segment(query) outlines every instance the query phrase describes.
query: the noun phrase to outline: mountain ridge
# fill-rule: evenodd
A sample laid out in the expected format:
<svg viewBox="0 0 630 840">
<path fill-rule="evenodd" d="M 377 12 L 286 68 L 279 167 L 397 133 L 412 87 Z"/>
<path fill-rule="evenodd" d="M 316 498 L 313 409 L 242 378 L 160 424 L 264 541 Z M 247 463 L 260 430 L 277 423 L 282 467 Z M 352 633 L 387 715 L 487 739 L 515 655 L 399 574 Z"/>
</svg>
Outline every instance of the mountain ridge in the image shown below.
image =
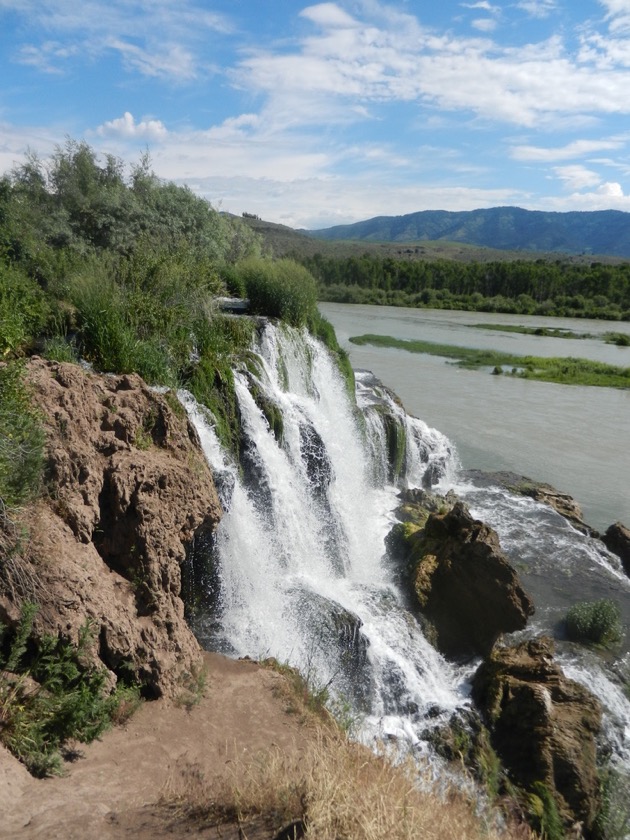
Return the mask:
<svg viewBox="0 0 630 840">
<path fill-rule="evenodd" d="M 466 211 L 425 210 L 397 216 L 377 216 L 360 222 L 315 230 L 298 231 L 315 239 L 373 242 L 396 242 L 449 241 L 503 250 L 520 250 L 576 254 L 590 253 L 621 257 L 630 257 L 630 214 L 619 210 L 571 211 L 566 212 L 530 210 L 509 206 L 504 206 Z"/>
</svg>

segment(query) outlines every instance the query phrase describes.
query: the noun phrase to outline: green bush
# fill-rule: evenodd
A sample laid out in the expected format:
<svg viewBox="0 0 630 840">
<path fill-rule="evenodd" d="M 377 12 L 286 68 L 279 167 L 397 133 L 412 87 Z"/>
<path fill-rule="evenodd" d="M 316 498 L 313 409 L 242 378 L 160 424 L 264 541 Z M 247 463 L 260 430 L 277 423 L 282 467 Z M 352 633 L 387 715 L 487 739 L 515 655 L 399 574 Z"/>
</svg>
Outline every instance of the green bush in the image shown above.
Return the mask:
<svg viewBox="0 0 630 840">
<path fill-rule="evenodd" d="M 0 668 L 4 669 L 0 677 L 0 738 L 7 748 L 24 763 L 32 774 L 39 777 L 59 773 L 62 768 L 61 748 L 71 739 L 89 743 L 101 734 L 124 710 L 127 715 L 140 703 L 138 688 L 122 686 L 112 693 L 106 691 L 106 670 L 87 663 L 87 649 L 92 641 L 92 630 L 88 622 L 82 628 L 76 649 L 67 641 L 53 636 L 33 637 L 32 629 L 37 607 L 31 603 L 23 605 L 21 620 L 12 633 L 0 624 Z"/>
<path fill-rule="evenodd" d="M 18 506 L 35 495 L 39 488 L 43 464 L 44 433 L 38 416 L 32 407 L 27 388 L 24 381 L 24 365 L 17 360 L 0 367 L 0 500 L 8 507 Z"/>
<path fill-rule="evenodd" d="M 0 358 L 13 354 L 19 354 L 37 336 L 44 326 L 49 314 L 49 306 L 37 282 L 18 269 L 6 265 L 0 261 Z"/>
<path fill-rule="evenodd" d="M 253 313 L 279 318 L 294 326 L 304 326 L 317 307 L 317 289 L 315 280 L 305 267 L 291 260 L 285 259 L 274 262 L 260 258 L 251 258 L 240 263 L 236 267 L 237 275 L 244 286 L 250 302 L 250 308 Z"/>
<path fill-rule="evenodd" d="M 615 601 L 608 599 L 601 599 L 593 602 L 581 602 L 574 605 L 569 609 L 565 618 L 565 624 L 568 638 L 574 641 L 597 644 L 607 646 L 620 640 L 622 631 L 619 605 Z"/>
</svg>

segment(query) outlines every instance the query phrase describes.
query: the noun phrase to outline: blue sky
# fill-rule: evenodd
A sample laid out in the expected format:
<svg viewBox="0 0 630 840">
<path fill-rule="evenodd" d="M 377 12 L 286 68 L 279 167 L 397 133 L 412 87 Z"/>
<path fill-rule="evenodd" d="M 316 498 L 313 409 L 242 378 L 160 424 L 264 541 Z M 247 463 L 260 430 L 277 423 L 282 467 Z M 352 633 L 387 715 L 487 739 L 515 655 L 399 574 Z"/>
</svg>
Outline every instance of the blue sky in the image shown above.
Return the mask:
<svg viewBox="0 0 630 840">
<path fill-rule="evenodd" d="M 244 210 L 293 227 L 313 228 L 426 209 L 464 210 L 501 205 L 550 210 L 630 209 L 630 0 L 516 0 L 512 2 L 435 0 L 341 0 L 314 4 L 287 0 L 0 0 L 0 171 L 11 169 L 29 149 L 45 157 L 68 137 L 87 140 L 94 148 L 133 162 L 148 148 L 157 175 L 188 185 L 218 208 L 239 214 Z"/>
</svg>

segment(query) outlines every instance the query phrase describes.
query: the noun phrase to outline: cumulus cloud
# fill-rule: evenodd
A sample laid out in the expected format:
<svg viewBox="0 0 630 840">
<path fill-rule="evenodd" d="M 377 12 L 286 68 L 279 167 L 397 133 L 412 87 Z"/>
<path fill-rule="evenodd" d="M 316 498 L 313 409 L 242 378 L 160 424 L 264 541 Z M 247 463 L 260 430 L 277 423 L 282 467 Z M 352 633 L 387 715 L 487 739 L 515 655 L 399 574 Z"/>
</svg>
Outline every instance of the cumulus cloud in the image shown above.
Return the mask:
<svg viewBox="0 0 630 840">
<path fill-rule="evenodd" d="M 165 139 L 168 133 L 166 128 L 160 120 L 150 119 L 143 120 L 136 122 L 132 114 L 127 111 L 120 117 L 104 123 L 96 129 L 96 133 L 101 136 L 116 136 L 128 139 L 159 140 Z"/>
<path fill-rule="evenodd" d="M 622 187 L 618 182 L 605 182 L 598 187 L 596 192 L 599 195 L 616 198 L 624 198 L 624 193 Z"/>
</svg>

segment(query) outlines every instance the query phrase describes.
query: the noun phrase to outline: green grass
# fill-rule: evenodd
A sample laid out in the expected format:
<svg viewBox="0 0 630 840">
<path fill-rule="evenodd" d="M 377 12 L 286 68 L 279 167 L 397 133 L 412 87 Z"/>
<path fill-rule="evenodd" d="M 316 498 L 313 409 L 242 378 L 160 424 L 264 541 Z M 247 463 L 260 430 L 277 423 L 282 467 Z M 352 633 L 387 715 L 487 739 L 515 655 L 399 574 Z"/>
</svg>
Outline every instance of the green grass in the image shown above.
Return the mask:
<svg viewBox="0 0 630 840">
<path fill-rule="evenodd" d="M 614 344 L 620 347 L 626 347 L 630 346 L 630 335 L 625 333 L 617 332 L 605 332 L 604 335 L 604 340 L 609 344 Z"/>
<path fill-rule="evenodd" d="M 579 339 L 597 338 L 597 336 L 587 333 L 578 333 L 570 329 L 542 327 L 529 327 L 518 325 L 492 324 L 479 323 L 470 325 L 472 328 L 530 335 L 545 337 Z"/>
<path fill-rule="evenodd" d="M 586 643 L 590 643 L 603 646 L 614 644 L 620 640 L 622 633 L 621 618 L 619 605 L 613 600 L 604 598 L 593 602 L 580 602 L 573 605 L 566 614 L 565 620 L 567 635 L 571 640 Z"/>
<path fill-rule="evenodd" d="M 509 354 L 494 350 L 481 350 L 418 340 L 405 340 L 387 336 L 368 334 L 349 338 L 351 342 L 358 345 L 368 344 L 380 347 L 400 349 L 415 353 L 421 353 L 439 356 L 454 360 L 459 366 L 471 369 L 480 368 L 492 368 L 494 373 L 501 373 L 521 378 L 564 384 L 620 388 L 625 389 L 630 388 L 630 368 L 611 365 L 589 360 L 569 357 L 540 357 Z"/>
<path fill-rule="evenodd" d="M 21 505 L 36 495 L 39 488 L 43 463 L 44 432 L 38 415 L 31 405 L 29 392 L 25 379 L 25 368 L 21 361 L 17 359 L 0 368 L 0 502 L 11 508 Z"/>
</svg>

